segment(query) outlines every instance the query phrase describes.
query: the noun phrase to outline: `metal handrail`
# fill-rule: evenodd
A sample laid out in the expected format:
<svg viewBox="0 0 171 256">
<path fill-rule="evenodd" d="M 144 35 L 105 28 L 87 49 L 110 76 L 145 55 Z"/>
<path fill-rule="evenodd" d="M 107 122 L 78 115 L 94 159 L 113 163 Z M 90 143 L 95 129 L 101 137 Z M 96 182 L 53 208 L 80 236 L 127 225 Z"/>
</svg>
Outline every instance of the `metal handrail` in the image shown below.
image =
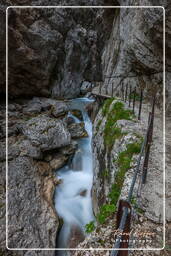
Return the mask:
<svg viewBox="0 0 171 256">
<path fill-rule="evenodd" d="M 140 169 L 141 160 L 147 144 L 148 143 L 149 135 L 150 128 L 152 124 L 154 116 L 154 102 L 153 105 L 153 115 L 149 115 L 149 120 L 146 135 L 145 133 L 144 139 L 142 143 L 142 144 L 139 156 L 137 161 L 137 165 L 135 171 L 132 181 L 129 191 L 127 200 L 125 201 L 130 202 L 131 202 L 131 197 L 132 199 L 133 192 L 137 177 L 138 174 Z M 123 232 L 125 227 L 126 221 L 128 214 L 128 208 L 126 207 L 124 207 L 123 211 L 123 215 L 122 215 L 119 227 L 119 229 L 122 233 Z M 122 240 L 122 234 L 121 234 L 117 236 L 116 241 L 114 245 L 113 249 L 117 249 L 120 248 L 121 238 Z M 111 255 L 112 256 L 117 256 L 118 254 L 118 250 L 112 250 Z"/>
</svg>

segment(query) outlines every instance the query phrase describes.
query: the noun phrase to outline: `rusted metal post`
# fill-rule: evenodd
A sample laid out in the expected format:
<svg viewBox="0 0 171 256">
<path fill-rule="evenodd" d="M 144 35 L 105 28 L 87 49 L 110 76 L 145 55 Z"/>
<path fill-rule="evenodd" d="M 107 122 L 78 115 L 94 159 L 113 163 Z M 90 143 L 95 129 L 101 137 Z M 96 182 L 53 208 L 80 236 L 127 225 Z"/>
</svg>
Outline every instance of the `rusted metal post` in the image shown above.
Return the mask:
<svg viewBox="0 0 171 256">
<path fill-rule="evenodd" d="M 146 150 L 144 160 L 143 167 L 142 180 L 142 184 L 145 184 L 146 182 L 147 176 L 148 164 L 149 160 L 150 148 L 150 143 L 148 143 L 146 147 Z"/>
<path fill-rule="evenodd" d="M 142 179 L 142 184 L 145 184 L 147 179 L 147 174 L 149 158 L 151 143 L 152 143 L 153 129 L 154 118 L 155 102 L 155 97 L 154 95 L 152 107 L 152 111 L 149 113 L 148 124 L 149 124 L 147 134 L 148 132 L 147 139 L 145 154 L 143 166 Z"/>
<path fill-rule="evenodd" d="M 141 88 L 140 98 L 139 111 L 138 116 L 138 120 L 142 119 L 141 118 L 142 102 L 143 100 L 143 91 Z"/>
<path fill-rule="evenodd" d="M 113 96 L 114 90 L 113 92 L 114 88 L 114 82 L 112 82 L 112 98 Z"/>
<path fill-rule="evenodd" d="M 108 84 L 106 82 L 105 87 L 105 92 L 107 96 L 108 90 Z"/>
<path fill-rule="evenodd" d="M 153 132 L 154 117 L 155 107 L 156 97 L 154 94 L 152 106 L 151 117 L 151 127 L 149 132 L 149 136 L 150 144 L 152 142 Z"/>
<path fill-rule="evenodd" d="M 132 86 L 130 84 L 130 88 L 129 99 L 129 108 L 131 104 L 131 98 L 132 94 L 131 96 L 132 92 Z"/>
<path fill-rule="evenodd" d="M 99 87 L 100 89 L 99 94 L 101 94 L 102 84 L 100 81 Z"/>
<path fill-rule="evenodd" d="M 133 113 L 135 113 L 135 108 L 136 94 L 136 89 L 135 87 L 133 94 Z"/>
<path fill-rule="evenodd" d="M 125 103 L 127 101 L 127 97 L 128 89 L 128 84 L 126 84 L 125 97 Z"/>
<path fill-rule="evenodd" d="M 129 209 L 128 215 L 127 216 L 125 225 L 123 231 L 123 233 L 120 244 L 120 249 L 123 248 L 128 248 L 129 244 L 130 225 L 131 221 L 131 206 L 128 202 L 124 200 L 120 200 L 117 214 L 117 229 L 119 229 L 119 228 L 123 213 L 125 207 Z M 128 256 L 128 250 L 119 250 L 118 252 L 118 256 Z"/>
<path fill-rule="evenodd" d="M 122 84 L 121 88 L 122 94 L 122 100 L 124 100 L 124 94 L 123 81 Z"/>
</svg>

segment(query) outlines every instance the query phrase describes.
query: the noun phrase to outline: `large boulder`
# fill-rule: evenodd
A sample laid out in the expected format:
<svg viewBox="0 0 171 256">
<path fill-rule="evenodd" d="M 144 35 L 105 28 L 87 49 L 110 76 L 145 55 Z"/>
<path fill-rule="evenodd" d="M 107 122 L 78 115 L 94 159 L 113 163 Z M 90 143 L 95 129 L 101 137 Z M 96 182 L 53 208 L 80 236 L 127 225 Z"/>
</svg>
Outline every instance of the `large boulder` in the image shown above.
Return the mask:
<svg viewBox="0 0 171 256">
<path fill-rule="evenodd" d="M 62 147 L 70 144 L 71 140 L 71 138 L 70 134 L 61 120 L 57 120 L 44 115 L 45 116 L 41 115 L 39 116 L 31 119 L 26 122 L 20 127 L 21 131 L 31 142 L 34 146 L 38 146 L 42 151 L 45 151 L 54 149 Z"/>
<path fill-rule="evenodd" d="M 68 106 L 63 102 L 59 102 L 60 101 L 56 102 L 52 107 L 52 115 L 55 117 L 59 117 L 66 114 L 68 110 Z"/>
<path fill-rule="evenodd" d="M 75 139 L 79 138 L 86 137 L 88 136 L 87 131 L 85 129 L 84 123 L 82 122 L 80 123 L 73 123 L 68 126 L 68 129 L 70 133 L 72 138 Z"/>
</svg>

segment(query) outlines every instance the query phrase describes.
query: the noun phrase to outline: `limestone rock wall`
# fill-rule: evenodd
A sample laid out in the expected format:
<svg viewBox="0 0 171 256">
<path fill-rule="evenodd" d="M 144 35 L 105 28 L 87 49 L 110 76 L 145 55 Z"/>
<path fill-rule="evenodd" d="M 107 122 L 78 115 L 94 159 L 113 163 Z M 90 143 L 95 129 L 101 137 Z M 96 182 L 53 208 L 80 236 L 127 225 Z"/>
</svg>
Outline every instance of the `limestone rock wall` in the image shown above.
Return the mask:
<svg viewBox="0 0 171 256">
<path fill-rule="evenodd" d="M 9 115 L 8 130 L 8 225 L 8 248 L 56 248 L 56 239 L 59 226 L 59 221 L 54 204 L 54 194 L 56 186 L 61 182 L 55 176 L 55 171 L 65 165 L 68 160 L 74 153 L 77 147 L 76 139 L 82 137 L 87 136 L 83 123 L 77 124 L 73 132 L 73 120 L 67 116 L 69 108 L 66 102 L 47 98 L 40 98 L 36 97 L 31 100 L 24 100 L 16 102 L 10 101 L 8 115 Z M 0 107 L 0 174 L 1 178 L 0 183 L 0 224 L 1 228 L 0 237 L 0 255 L 44 255 L 53 256 L 55 252 L 53 250 L 49 251 L 14 251 L 8 251 L 5 249 L 6 241 L 6 232 L 5 213 L 6 167 L 5 162 L 6 158 L 5 137 L 5 102 Z"/>
<path fill-rule="evenodd" d="M 108 90 L 111 94 L 112 88 L 112 82 L 114 85 L 114 91 L 116 95 L 121 89 L 121 82 L 123 86 L 130 85 L 134 86 L 139 85 L 146 87 L 149 95 L 154 91 L 156 87 L 159 88 L 158 100 L 162 106 L 163 77 L 163 8 L 122 8 L 118 10 L 113 22 L 113 28 L 108 42 L 105 46 L 102 57 L 103 63 L 103 68 L 104 84 L 108 84 Z M 170 50 L 170 5 L 169 1 L 133 1 L 119 1 L 120 5 L 135 6 L 139 6 L 143 5 L 148 6 L 161 6 L 165 7 L 166 15 L 166 89 L 167 103 L 166 107 L 167 113 L 170 112 L 170 88 L 169 83 L 171 71 L 170 68 L 171 59 Z"/>
<path fill-rule="evenodd" d="M 102 79 L 101 54 L 108 33 L 103 32 L 109 32 L 110 28 L 106 22 L 105 15 L 109 13 L 102 9 L 67 9 L 61 8 L 57 9 L 53 8 L 46 9 L 16 9 L 10 8 L 8 11 L 8 25 L 9 73 L 9 97 L 30 96 L 51 96 L 57 98 L 72 98 L 79 95 L 82 82 L 87 81 L 97 81 Z M 1 86 L 0 91 L 5 92 L 5 28 L 5 8 L 9 5 L 27 5 L 31 6 L 61 5 L 104 5 L 103 0 L 97 2 L 93 1 L 77 1 L 77 4 L 73 1 L 51 1 L 49 4 L 49 1 L 11 1 L 1 2 L 1 18 L 3 25 L 0 34 L 2 40 L 2 44 L 0 50 L 2 56 L 0 64 L 2 68 L 1 75 Z"/>
</svg>

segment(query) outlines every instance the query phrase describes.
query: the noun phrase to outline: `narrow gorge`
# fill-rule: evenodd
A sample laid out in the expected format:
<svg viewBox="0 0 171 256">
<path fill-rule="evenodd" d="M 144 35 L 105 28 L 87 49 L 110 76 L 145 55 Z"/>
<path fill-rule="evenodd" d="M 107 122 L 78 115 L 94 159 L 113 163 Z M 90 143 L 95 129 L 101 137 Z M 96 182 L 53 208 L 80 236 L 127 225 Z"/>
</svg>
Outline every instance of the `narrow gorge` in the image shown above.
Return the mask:
<svg viewBox="0 0 171 256">
<path fill-rule="evenodd" d="M 127 227 L 130 232 L 128 244 L 121 244 L 129 247 L 128 256 L 169 256 L 171 248 L 171 156 L 170 151 L 171 91 L 169 82 L 171 78 L 171 5 L 168 0 L 161 1 L 145 0 L 95 0 L 61 1 L 23 0 L 0 0 L 0 37 L 1 41 L 0 50 L 1 57 L 0 64 L 0 224 L 0 256 L 90 256 L 94 255 L 119 256 L 111 250 L 115 245 L 118 220 L 122 218 L 124 208 L 128 207 Z M 8 35 L 8 73 L 5 79 L 6 50 L 6 31 Z M 163 19 L 165 10 L 166 41 L 164 46 L 163 39 Z M 5 16 L 7 7 L 8 27 L 5 31 Z M 164 48 L 166 52 L 165 74 L 163 59 Z M 164 209 L 164 183 L 165 187 L 166 213 Z M 148 127 L 152 127 L 152 132 L 147 134 Z M 166 234 L 165 248 L 163 248 L 164 239 Z M 145 149 L 142 155 L 143 143 Z M 154 123 L 150 121 L 154 116 Z M 146 142 L 151 139 L 150 145 Z M 130 190 L 132 194 L 129 201 Z"/>
</svg>

